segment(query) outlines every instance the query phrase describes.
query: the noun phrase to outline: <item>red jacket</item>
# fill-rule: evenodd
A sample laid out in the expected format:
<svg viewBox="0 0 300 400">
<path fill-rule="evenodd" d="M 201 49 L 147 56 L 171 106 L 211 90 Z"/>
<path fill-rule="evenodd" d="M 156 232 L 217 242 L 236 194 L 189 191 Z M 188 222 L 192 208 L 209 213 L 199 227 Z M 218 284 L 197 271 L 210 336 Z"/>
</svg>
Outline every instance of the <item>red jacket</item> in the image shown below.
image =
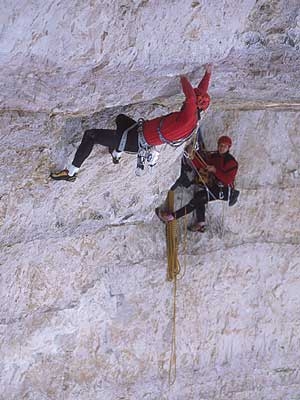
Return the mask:
<svg viewBox="0 0 300 400">
<path fill-rule="evenodd" d="M 234 180 L 237 173 L 238 168 L 238 164 L 234 157 L 228 152 L 222 155 L 217 152 L 211 152 L 206 154 L 205 160 L 208 165 L 213 165 L 216 169 L 216 173 L 214 174 L 218 181 L 219 181 L 225 185 L 234 186 Z M 197 169 L 198 170 L 205 167 L 201 161 L 195 157 L 192 162 Z"/>
<path fill-rule="evenodd" d="M 164 143 L 159 136 L 158 129 L 159 127 L 163 136 L 167 141 L 172 142 L 189 137 L 189 136 L 196 127 L 198 119 L 198 112 L 196 100 L 195 90 L 206 92 L 209 84 L 210 74 L 206 72 L 198 86 L 198 88 L 194 90 L 192 86 L 186 77 L 181 77 L 181 85 L 186 98 L 180 111 L 178 112 L 174 112 L 170 114 L 150 120 L 146 120 L 144 123 L 144 136 L 147 143 L 151 146 L 160 145 Z"/>
<path fill-rule="evenodd" d="M 194 89 L 196 95 L 203 95 L 207 94 L 208 89 L 211 75 L 212 74 L 206 71 L 204 75 L 197 88 Z"/>
</svg>

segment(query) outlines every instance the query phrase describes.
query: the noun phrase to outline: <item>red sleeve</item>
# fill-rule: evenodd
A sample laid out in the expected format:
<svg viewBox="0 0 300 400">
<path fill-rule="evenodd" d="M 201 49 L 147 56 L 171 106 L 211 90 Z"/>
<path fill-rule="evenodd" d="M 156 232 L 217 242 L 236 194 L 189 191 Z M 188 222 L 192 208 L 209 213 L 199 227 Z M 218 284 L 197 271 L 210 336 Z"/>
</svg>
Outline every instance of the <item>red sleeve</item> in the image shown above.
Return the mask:
<svg viewBox="0 0 300 400">
<path fill-rule="evenodd" d="M 227 162 L 224 168 L 220 168 L 216 167 L 216 172 L 215 174 L 216 178 L 226 185 L 232 185 L 234 182 L 235 177 L 237 173 L 238 167 L 238 163 L 234 160 L 230 160 L 232 161 Z"/>
<path fill-rule="evenodd" d="M 198 86 L 199 94 L 201 94 L 202 95 L 207 93 L 210 81 L 211 73 L 210 73 L 206 71 L 203 77 Z"/>
<path fill-rule="evenodd" d="M 206 166 L 206 164 L 202 161 L 195 155 L 195 156 L 191 161 L 192 163 L 196 168 L 198 170 L 202 168 L 205 168 Z"/>
<path fill-rule="evenodd" d="M 183 91 L 185 95 L 186 99 L 186 101 L 192 100 L 192 101 L 196 102 L 196 98 L 194 90 L 192 86 L 186 77 L 182 76 L 180 78 Z"/>
</svg>

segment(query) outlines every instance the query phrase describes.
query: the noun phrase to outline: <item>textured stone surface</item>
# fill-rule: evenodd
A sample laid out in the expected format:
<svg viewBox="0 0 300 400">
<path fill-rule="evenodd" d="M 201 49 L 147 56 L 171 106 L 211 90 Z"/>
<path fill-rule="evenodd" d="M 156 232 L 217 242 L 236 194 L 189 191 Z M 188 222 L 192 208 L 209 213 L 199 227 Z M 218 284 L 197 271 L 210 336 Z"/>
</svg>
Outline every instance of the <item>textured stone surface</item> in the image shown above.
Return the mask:
<svg viewBox="0 0 300 400">
<path fill-rule="evenodd" d="M 129 1 L 74 3 L 58 2 L 1 2 L 1 57 L 0 168 L 0 400 L 29 400 L 130 400 L 300 400 L 299 347 L 300 296 L 299 291 L 300 239 L 299 204 L 300 191 L 299 80 L 299 5 L 297 1 L 241 1 L 237 9 L 236 2 Z M 167 191 L 179 172 L 181 149 L 162 148 L 159 164 L 141 178 L 134 176 L 135 158 L 125 154 L 120 165 L 113 165 L 106 150 L 98 145 L 83 166 L 75 183 L 49 181 L 49 171 L 61 167 L 72 157 L 85 129 L 92 127 L 114 127 L 114 117 L 121 111 L 137 118 L 141 115 L 150 118 L 179 108 L 182 100 L 177 76 L 187 72 L 196 83 L 203 71 L 202 64 L 212 60 L 215 65 L 211 91 L 214 101 L 203 122 L 204 135 L 208 148 L 213 149 L 219 134 L 229 134 L 234 140 L 233 153 L 241 164 L 236 186 L 241 190 L 240 202 L 232 208 L 217 202 L 208 206 L 208 231 L 202 235 L 185 232 L 183 220 L 179 225 L 182 277 L 177 286 L 177 377 L 174 385 L 169 388 L 168 381 L 172 328 L 172 284 L 166 282 L 166 261 L 164 228 L 153 214 L 154 208 L 163 202 Z M 179 189 L 176 198 L 178 207 L 192 195 Z"/>
<path fill-rule="evenodd" d="M 4 0 L 1 4 L 1 17 L 4 23 L 1 35 L 1 55 L 2 79 L 0 92 L 4 108 L 62 112 L 90 113 L 105 107 L 142 101 L 161 96 L 168 96 L 179 91 L 178 76 L 183 73 L 189 73 L 198 80 L 201 67 L 206 62 L 214 62 L 217 71 L 211 91 L 216 98 L 239 99 L 262 99 L 268 101 L 299 100 L 297 85 L 292 85 L 292 81 L 299 81 L 300 67 L 299 55 L 300 33 L 299 4 L 297 0 L 282 1 L 274 0 L 263 1 L 241 0 L 237 9 L 235 0 L 226 1 L 222 6 L 209 2 L 170 0 L 164 1 L 91 1 L 84 4 L 57 1 L 35 2 L 29 3 L 25 0 L 16 2 L 8 2 Z"/>
</svg>

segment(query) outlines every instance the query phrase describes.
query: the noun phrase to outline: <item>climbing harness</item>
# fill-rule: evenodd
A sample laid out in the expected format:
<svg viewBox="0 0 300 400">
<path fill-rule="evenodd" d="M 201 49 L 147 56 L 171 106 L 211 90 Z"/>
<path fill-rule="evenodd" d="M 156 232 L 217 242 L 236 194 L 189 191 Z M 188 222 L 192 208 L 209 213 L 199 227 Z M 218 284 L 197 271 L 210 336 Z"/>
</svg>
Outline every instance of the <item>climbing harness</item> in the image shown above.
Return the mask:
<svg viewBox="0 0 300 400">
<path fill-rule="evenodd" d="M 142 117 L 139 120 L 125 130 L 122 135 L 118 148 L 118 152 L 123 152 L 125 148 L 127 140 L 128 134 L 130 131 L 137 127 L 138 139 L 138 145 L 137 162 L 136 175 L 140 176 L 144 169 L 146 161 L 150 166 L 155 166 L 150 164 L 153 162 L 154 156 L 153 151 L 154 153 L 154 146 L 149 146 L 145 139 L 143 132 L 143 125 L 144 121 Z"/>
<path fill-rule="evenodd" d="M 150 166 L 156 165 L 153 162 L 155 158 L 154 152 L 156 151 L 158 153 L 154 146 L 150 146 L 147 142 L 144 135 L 143 131 L 144 119 L 140 118 L 139 120 L 125 130 L 122 135 L 118 148 L 118 152 L 123 152 L 125 148 L 129 131 L 137 127 L 138 141 L 137 166 L 135 172 L 137 176 L 141 176 L 144 170 L 146 161 Z M 157 131 L 160 139 L 162 143 L 167 144 L 173 147 L 177 147 L 179 146 L 194 136 L 194 142 L 196 143 L 199 132 L 200 124 L 200 116 L 198 119 L 196 126 L 189 135 L 183 138 L 176 141 L 170 141 L 165 138 L 161 130 L 162 128 L 164 117 L 162 117 L 158 126 Z"/>
<path fill-rule="evenodd" d="M 177 140 L 175 141 L 170 141 L 164 136 L 162 132 L 162 128 L 163 122 L 165 117 L 162 117 L 160 120 L 159 126 L 157 128 L 157 132 L 160 139 L 163 144 L 167 144 L 173 147 L 178 147 L 191 138 L 198 132 L 199 125 L 200 123 L 200 119 L 198 119 L 196 127 L 192 130 L 190 134 L 189 134 L 185 137 Z"/>
</svg>

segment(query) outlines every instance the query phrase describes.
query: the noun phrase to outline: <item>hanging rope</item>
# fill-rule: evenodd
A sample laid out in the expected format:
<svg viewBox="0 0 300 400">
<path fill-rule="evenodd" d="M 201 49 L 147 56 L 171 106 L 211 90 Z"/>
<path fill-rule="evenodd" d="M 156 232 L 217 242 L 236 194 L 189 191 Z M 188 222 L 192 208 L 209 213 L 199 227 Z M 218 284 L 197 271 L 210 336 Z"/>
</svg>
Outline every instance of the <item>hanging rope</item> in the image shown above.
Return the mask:
<svg viewBox="0 0 300 400">
<path fill-rule="evenodd" d="M 177 284 L 177 280 L 176 275 L 174 279 L 173 296 L 173 307 L 172 325 L 171 346 L 171 350 L 169 366 L 168 380 L 170 386 L 174 384 L 176 380 L 177 367 L 176 350 L 176 304 Z"/>
<path fill-rule="evenodd" d="M 172 321 L 171 349 L 170 361 L 169 366 L 169 385 L 173 385 L 176 380 L 176 306 L 177 284 L 177 276 L 180 271 L 180 266 L 178 260 L 178 245 L 177 228 L 177 224 L 176 219 L 166 224 L 167 248 L 168 267 L 167 274 L 167 280 L 174 282 L 173 290 Z M 174 209 L 174 191 L 169 191 L 167 200 L 168 206 L 168 210 L 173 213 Z"/>
<path fill-rule="evenodd" d="M 225 209 L 226 205 L 225 201 L 223 202 L 222 213 L 221 219 L 220 234 L 221 238 L 223 239 L 225 231 Z"/>
<path fill-rule="evenodd" d="M 167 276 L 167 281 L 172 281 L 177 275 L 180 271 L 180 268 L 178 260 L 178 247 L 177 228 L 177 224 L 176 219 L 166 224 L 167 248 L 168 267 Z M 169 191 L 167 200 L 169 213 L 174 211 L 174 191 Z"/>
<path fill-rule="evenodd" d="M 187 230 L 188 232 L 187 226 L 187 222 L 188 220 L 186 210 L 185 211 L 184 219 L 183 236 L 183 270 L 180 262 L 179 266 L 180 264 L 180 278 L 178 275 L 177 280 L 179 280 L 183 279 L 184 276 L 186 271 L 186 264 L 187 266 L 186 260 L 187 242 Z M 181 208 L 183 203 L 183 199 L 182 192 L 181 193 L 180 208 Z"/>
</svg>

